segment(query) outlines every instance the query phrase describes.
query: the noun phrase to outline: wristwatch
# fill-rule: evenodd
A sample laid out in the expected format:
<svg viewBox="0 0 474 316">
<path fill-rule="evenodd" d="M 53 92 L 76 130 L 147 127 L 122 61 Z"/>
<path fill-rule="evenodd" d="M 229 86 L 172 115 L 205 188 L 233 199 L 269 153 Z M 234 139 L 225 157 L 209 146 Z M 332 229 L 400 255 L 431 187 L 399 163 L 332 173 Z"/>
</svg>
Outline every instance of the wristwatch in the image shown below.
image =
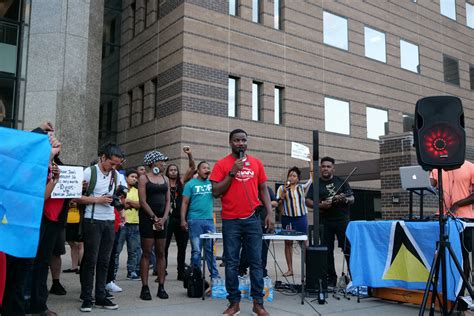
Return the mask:
<svg viewBox="0 0 474 316">
<path fill-rule="evenodd" d="M 234 174 L 231 170 L 228 174 L 231 178 L 234 178 L 235 176 L 235 172 Z"/>
</svg>

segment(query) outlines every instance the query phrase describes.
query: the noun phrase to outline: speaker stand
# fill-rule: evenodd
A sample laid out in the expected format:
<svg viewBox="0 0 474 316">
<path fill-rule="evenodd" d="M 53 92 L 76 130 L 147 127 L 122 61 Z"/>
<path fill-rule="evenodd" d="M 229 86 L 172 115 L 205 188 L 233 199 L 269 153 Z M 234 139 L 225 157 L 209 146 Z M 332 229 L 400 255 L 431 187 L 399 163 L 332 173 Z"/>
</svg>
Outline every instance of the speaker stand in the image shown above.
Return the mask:
<svg viewBox="0 0 474 316">
<path fill-rule="evenodd" d="M 436 244 L 436 248 L 430 271 L 419 312 L 419 316 L 423 316 L 425 311 L 430 290 L 432 287 L 432 292 L 430 310 L 430 315 L 434 315 L 436 299 L 438 300 L 441 310 L 441 315 L 445 316 L 449 315 L 448 310 L 447 287 L 447 268 L 446 259 L 450 257 L 455 264 L 457 270 L 463 281 L 463 287 L 464 285 L 473 299 L 474 297 L 473 290 L 465 275 L 463 270 L 451 246 L 448 235 L 445 230 L 445 226 L 447 222 L 447 217 L 444 213 L 444 202 L 442 178 L 442 169 L 438 167 L 438 187 L 439 213 L 439 229 L 440 233 L 439 240 Z M 441 271 L 441 280 L 442 300 L 438 296 L 438 282 L 440 273 Z M 445 256 L 449 253 L 449 257 Z"/>
</svg>

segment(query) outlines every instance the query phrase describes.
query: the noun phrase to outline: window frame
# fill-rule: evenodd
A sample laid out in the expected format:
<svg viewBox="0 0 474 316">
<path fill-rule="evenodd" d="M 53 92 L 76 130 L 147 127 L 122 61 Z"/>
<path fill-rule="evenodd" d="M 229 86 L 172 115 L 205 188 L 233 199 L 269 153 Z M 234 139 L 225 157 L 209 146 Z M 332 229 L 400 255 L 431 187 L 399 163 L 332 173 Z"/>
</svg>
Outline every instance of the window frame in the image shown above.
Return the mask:
<svg viewBox="0 0 474 316">
<path fill-rule="evenodd" d="M 330 96 L 325 96 L 323 100 L 324 108 L 324 118 L 325 132 L 336 133 L 334 134 L 350 136 L 351 134 L 351 118 L 350 107 L 351 109 L 350 101 Z M 335 130 L 336 129 L 328 129 L 328 123 L 327 116 L 328 118 L 327 111 L 327 106 L 326 101 L 327 99 L 346 103 L 347 105 L 347 118 L 348 120 L 347 125 L 348 133 L 343 132 Z M 339 127 L 342 124 L 338 124 Z"/>
</svg>

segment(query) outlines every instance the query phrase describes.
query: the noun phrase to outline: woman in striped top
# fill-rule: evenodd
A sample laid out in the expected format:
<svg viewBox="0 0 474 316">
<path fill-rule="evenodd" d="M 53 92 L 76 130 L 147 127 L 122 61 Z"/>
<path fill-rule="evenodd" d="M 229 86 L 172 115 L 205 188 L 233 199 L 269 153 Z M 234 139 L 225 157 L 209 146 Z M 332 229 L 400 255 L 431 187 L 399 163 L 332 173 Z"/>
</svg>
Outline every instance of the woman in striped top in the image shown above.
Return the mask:
<svg viewBox="0 0 474 316">
<path fill-rule="evenodd" d="M 300 169 L 296 166 L 289 169 L 287 176 L 287 181 L 285 186 L 279 186 L 277 193 L 277 199 L 280 207 L 282 228 L 293 230 L 307 234 L 308 229 L 307 210 L 305 203 L 305 193 L 312 182 L 312 166 L 310 161 L 310 170 L 311 178 L 304 184 L 299 184 L 301 173 Z M 292 264 L 292 251 L 293 241 L 287 240 L 285 243 L 285 256 L 288 268 L 288 271 L 283 274 L 285 277 L 293 275 Z"/>
</svg>

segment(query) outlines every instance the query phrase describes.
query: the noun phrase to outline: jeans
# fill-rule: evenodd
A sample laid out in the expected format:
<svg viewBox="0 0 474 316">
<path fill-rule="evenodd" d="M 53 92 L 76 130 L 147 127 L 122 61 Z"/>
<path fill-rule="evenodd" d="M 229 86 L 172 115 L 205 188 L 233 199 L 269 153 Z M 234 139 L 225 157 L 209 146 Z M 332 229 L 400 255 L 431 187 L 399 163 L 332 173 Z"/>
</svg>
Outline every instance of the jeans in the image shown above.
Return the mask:
<svg viewBox="0 0 474 316">
<path fill-rule="evenodd" d="M 268 276 L 268 272 L 266 268 L 267 264 L 267 260 L 270 240 L 263 240 L 262 238 L 262 251 L 261 255 L 262 261 L 262 265 L 263 277 L 267 277 Z M 247 274 L 247 270 L 249 266 L 247 258 L 246 249 L 243 245 L 242 248 L 240 255 L 239 274 L 239 275 L 243 275 Z M 265 227 L 263 225 L 262 227 L 262 231 L 263 231 Z"/>
<path fill-rule="evenodd" d="M 117 271 L 119 264 L 119 257 L 125 243 L 127 243 L 127 273 L 129 274 L 133 272 L 139 273 L 139 258 L 141 250 L 140 243 L 140 239 L 139 228 L 138 224 L 126 224 L 121 227 L 118 241 L 115 259 L 115 267 Z"/>
<path fill-rule="evenodd" d="M 60 231 L 63 227 L 59 224 L 50 220 L 43 216 L 40 228 L 40 234 L 38 248 L 32 269 L 31 280 L 31 294 L 30 313 L 41 313 L 49 309 L 46 304 L 48 297 L 48 291 L 47 282 L 50 262 Z"/>
<path fill-rule="evenodd" d="M 222 220 L 223 240 L 224 244 L 225 268 L 226 279 L 225 282 L 228 294 L 227 298 L 230 303 L 240 302 L 241 294 L 238 288 L 239 284 L 238 278 L 239 258 L 242 245 L 246 248 L 247 261 L 250 269 L 251 295 L 257 304 L 263 304 L 263 276 L 261 260 L 262 248 L 262 240 L 263 234 L 261 224 L 261 220 L 255 214 L 250 217 L 245 219 L 226 220 Z"/>
<path fill-rule="evenodd" d="M 109 264 L 108 265 L 108 270 L 106 280 L 106 284 L 111 283 L 109 282 L 115 281 L 117 270 L 118 272 L 118 266 L 116 266 L 117 247 L 120 234 L 121 230 L 121 226 L 118 232 L 115 233 L 115 235 L 112 250 L 110 254 Z"/>
<path fill-rule="evenodd" d="M 333 282 L 337 281 L 337 274 L 335 269 L 334 254 L 334 238 L 336 235 L 338 242 L 338 246 L 342 249 L 349 267 L 350 244 L 345 235 L 346 230 L 349 220 L 340 220 L 338 221 L 322 221 L 323 229 L 323 240 L 324 244 L 328 247 L 327 259 L 328 269 L 328 280 Z"/>
<path fill-rule="evenodd" d="M 177 246 L 178 251 L 177 256 L 177 269 L 178 275 L 184 275 L 185 263 L 186 251 L 187 245 L 189 238 L 188 232 L 184 231 L 180 226 L 180 218 L 175 217 L 171 216 L 168 219 L 167 235 L 165 252 L 165 256 L 167 265 L 168 265 L 168 252 L 171 242 L 173 234 L 174 234 Z"/>
<path fill-rule="evenodd" d="M 202 241 L 199 236 L 206 233 L 211 232 L 215 232 L 216 230 L 212 219 L 188 219 L 189 234 L 192 248 L 191 255 L 191 262 L 194 267 L 201 268 L 201 253 Z M 206 254 L 206 262 L 208 266 L 209 271 L 211 275 L 211 278 L 215 278 L 219 277 L 216 260 L 214 254 L 213 255 L 212 242 L 209 240 L 205 240 Z"/>
<path fill-rule="evenodd" d="M 84 219 L 83 226 L 83 231 L 84 253 L 80 271 L 81 289 L 81 298 L 84 300 L 92 300 L 92 292 L 94 285 L 94 273 L 96 270 L 95 295 L 96 301 L 105 299 L 105 287 L 109 263 L 115 236 L 113 219 L 109 221 Z"/>
</svg>

